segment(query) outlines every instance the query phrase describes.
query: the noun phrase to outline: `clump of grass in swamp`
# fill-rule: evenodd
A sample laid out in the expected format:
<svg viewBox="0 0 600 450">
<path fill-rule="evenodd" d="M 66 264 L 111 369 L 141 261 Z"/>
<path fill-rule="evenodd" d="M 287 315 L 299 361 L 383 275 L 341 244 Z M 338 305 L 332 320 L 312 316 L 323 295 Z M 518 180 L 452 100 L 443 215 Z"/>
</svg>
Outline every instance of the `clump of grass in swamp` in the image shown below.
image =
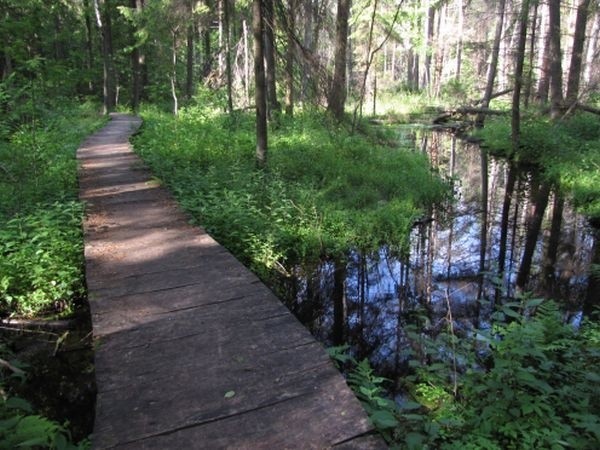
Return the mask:
<svg viewBox="0 0 600 450">
<path fill-rule="evenodd" d="M 553 122 L 545 117 L 530 116 L 523 121 L 521 132 L 521 145 L 518 152 L 513 153 L 510 137 L 510 121 L 506 118 L 489 120 L 486 125 L 478 134 L 484 139 L 484 145 L 494 154 L 511 158 L 520 164 L 535 168 L 541 172 L 547 181 L 559 185 L 571 195 L 576 206 L 581 212 L 596 221 L 600 221 L 600 117 L 587 113 L 580 113 L 557 122 Z"/>
<path fill-rule="evenodd" d="M 267 276 L 272 269 L 284 270 L 294 264 L 341 255 L 353 249 L 375 252 L 383 243 L 399 252 L 406 251 L 411 224 L 432 204 L 443 201 L 449 193 L 448 186 L 431 169 L 424 155 L 404 149 L 378 146 L 364 136 L 352 135 L 343 127 L 325 124 L 326 117 L 319 114 L 302 114 L 293 119 L 282 117 L 278 127 L 271 132 L 268 171 L 256 171 L 254 159 L 254 116 L 243 114 L 232 117 L 214 114 L 198 108 L 188 108 L 177 119 L 149 108 L 143 113 L 145 124 L 134 142 L 137 150 L 150 165 L 157 176 L 164 180 L 187 211 L 221 242 L 262 276 Z"/>
<path fill-rule="evenodd" d="M 87 104 L 82 106 L 68 105 L 54 111 L 52 115 L 39 118 L 34 123 L 24 124 L 12 132 L 7 140 L 0 141 L 0 205 L 0 315 L 35 316 L 41 314 L 71 312 L 74 303 L 84 292 L 83 274 L 81 222 L 82 208 L 77 199 L 77 176 L 75 152 L 81 140 L 105 121 L 97 115 L 93 105 Z"/>
</svg>

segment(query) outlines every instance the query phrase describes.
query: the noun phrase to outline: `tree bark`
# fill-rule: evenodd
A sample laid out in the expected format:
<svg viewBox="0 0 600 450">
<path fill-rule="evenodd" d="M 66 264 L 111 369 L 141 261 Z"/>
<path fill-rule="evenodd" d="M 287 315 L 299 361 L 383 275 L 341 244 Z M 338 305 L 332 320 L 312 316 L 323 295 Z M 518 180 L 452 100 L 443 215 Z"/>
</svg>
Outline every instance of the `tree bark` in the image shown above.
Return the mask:
<svg viewBox="0 0 600 450">
<path fill-rule="evenodd" d="M 138 111 L 140 102 L 142 86 L 141 71 L 141 53 L 136 41 L 137 41 L 135 34 L 136 30 L 134 25 L 132 40 L 133 49 L 131 55 L 132 79 L 132 85 L 131 106 L 134 112 Z M 141 13 L 142 5 L 140 0 L 130 0 L 130 7 L 136 10 L 137 13 Z"/>
<path fill-rule="evenodd" d="M 189 22 L 187 26 L 186 35 L 186 97 L 189 101 L 193 96 L 194 78 L 194 56 L 195 34 L 195 26 L 193 17 L 194 13 L 194 0 L 188 0 L 188 6 Z"/>
<path fill-rule="evenodd" d="M 514 86 L 512 102 L 511 137 L 513 154 L 518 152 L 520 144 L 520 112 L 521 92 L 523 84 L 523 74 L 527 33 L 527 28 L 529 12 L 529 0 L 524 0 L 521 9 L 519 21 L 519 26 L 514 78 Z"/>
<path fill-rule="evenodd" d="M 274 11 L 273 0 L 263 0 L 263 14 L 264 48 L 266 71 L 267 100 L 268 102 L 268 116 L 271 117 L 271 113 L 274 111 L 280 112 L 281 106 L 277 99 L 276 84 L 275 46 L 274 41 Z"/>
<path fill-rule="evenodd" d="M 263 36 L 262 0 L 253 0 L 253 21 L 254 55 L 255 89 L 256 119 L 256 156 L 257 166 L 262 169 L 266 167 L 267 159 L 267 112 L 264 59 Z"/>
<path fill-rule="evenodd" d="M 496 75 L 503 28 L 506 0 L 500 0 L 498 4 L 497 17 L 494 39 L 490 63 L 488 69 L 486 87 L 482 103 L 482 108 L 488 108 L 492 97 Z M 476 124 L 478 127 L 482 127 L 485 119 L 483 114 L 479 114 L 476 120 Z"/>
<path fill-rule="evenodd" d="M 230 17 L 231 13 L 230 0 L 222 0 L 223 2 L 224 33 L 225 51 L 225 66 L 227 90 L 227 106 L 229 115 L 233 113 L 233 82 L 231 62 L 231 32 Z"/>
<path fill-rule="evenodd" d="M 551 117 L 556 118 L 560 115 L 563 109 L 562 76 L 561 32 L 560 19 L 560 0 L 549 0 L 548 4 L 549 10 L 549 25 L 550 53 L 551 57 L 550 68 L 550 89 L 551 111 Z"/>
<path fill-rule="evenodd" d="M 203 22 L 202 26 L 201 39 L 202 37 L 203 58 L 202 77 L 203 79 L 207 78 L 210 74 L 212 69 L 213 60 L 211 41 L 211 33 L 210 26 L 211 20 L 209 15 Z M 209 0 L 205 0 L 205 4 L 208 9 L 212 11 L 213 3 Z"/>
<path fill-rule="evenodd" d="M 112 34 L 110 15 L 110 0 L 94 0 L 94 8 L 97 24 L 102 36 L 103 73 L 103 113 L 107 114 L 113 110 L 115 106 L 116 84 L 115 74 L 113 61 Z"/>
<path fill-rule="evenodd" d="M 242 28 L 244 51 L 244 78 L 245 102 L 247 107 L 250 103 L 250 78 L 249 59 L 248 28 L 247 21 L 244 19 L 242 23 Z"/>
<path fill-rule="evenodd" d="M 170 78 L 171 92 L 173 103 L 173 115 L 178 116 L 179 104 L 177 93 L 177 34 L 176 30 L 171 30 L 171 36 L 172 40 L 171 45 L 171 71 Z"/>
<path fill-rule="evenodd" d="M 551 62 L 552 58 L 551 53 L 551 46 L 550 29 L 545 33 L 543 50 L 542 55 L 542 60 L 537 92 L 537 99 L 542 104 L 547 104 L 549 98 L 549 94 L 551 71 Z"/>
<path fill-rule="evenodd" d="M 573 41 L 572 52 L 567 84 L 567 91 L 566 98 L 569 106 L 577 102 L 579 91 L 579 86 L 581 77 L 582 63 L 584 48 L 586 29 L 590 4 L 590 0 L 581 0 L 578 7 Z"/>
<path fill-rule="evenodd" d="M 297 0 L 289 0 L 288 11 L 287 45 L 286 54 L 286 59 L 285 82 L 286 87 L 285 110 L 286 115 L 293 116 L 294 108 L 294 73 L 295 45 L 295 39 L 294 37 L 296 25 L 296 16 Z"/>
<path fill-rule="evenodd" d="M 538 11 L 538 3 L 534 1 L 534 6 L 532 16 L 532 24 L 531 28 L 530 39 L 527 74 L 524 85 L 524 105 L 527 109 L 531 96 L 532 89 L 533 83 L 533 71 L 534 65 L 535 45 L 537 37 Z"/>
<path fill-rule="evenodd" d="M 313 28 L 313 0 L 305 0 L 303 7 L 304 26 L 303 41 L 303 47 L 312 51 L 314 38 L 312 34 Z M 302 77 L 301 94 L 302 101 L 306 101 L 309 97 L 309 90 L 311 87 L 311 72 L 309 63 L 306 60 L 303 65 L 304 71 L 304 77 Z"/>
<path fill-rule="evenodd" d="M 458 40 L 456 48 L 456 66 L 455 81 L 460 82 L 461 75 L 462 61 L 463 40 L 464 26 L 463 0 L 457 0 L 458 22 Z"/>
<path fill-rule="evenodd" d="M 431 83 L 432 79 L 431 74 L 432 52 L 431 46 L 433 45 L 434 33 L 435 15 L 436 11 L 435 7 L 430 4 L 427 9 L 426 26 L 426 31 L 424 34 L 425 40 L 425 44 L 424 67 L 423 74 L 424 78 L 423 83 L 423 87 L 428 89 L 431 94 L 432 88 Z M 414 89 L 418 91 L 418 86 Z"/>
<path fill-rule="evenodd" d="M 89 72 L 88 76 L 90 76 L 88 86 L 89 93 L 94 92 L 94 84 L 92 76 L 92 71 L 95 65 L 94 54 L 92 23 L 91 11 L 90 7 L 89 0 L 84 0 L 84 12 L 86 28 L 86 48 L 87 58 L 86 65 Z"/>
<path fill-rule="evenodd" d="M 332 82 L 330 86 L 328 98 L 328 111 L 338 120 L 342 120 L 344 113 L 345 104 L 347 92 L 346 91 L 346 71 L 348 32 L 348 23 L 351 4 L 351 0 L 337 0 L 337 7 L 336 32 L 335 49 L 334 72 Z"/>
</svg>

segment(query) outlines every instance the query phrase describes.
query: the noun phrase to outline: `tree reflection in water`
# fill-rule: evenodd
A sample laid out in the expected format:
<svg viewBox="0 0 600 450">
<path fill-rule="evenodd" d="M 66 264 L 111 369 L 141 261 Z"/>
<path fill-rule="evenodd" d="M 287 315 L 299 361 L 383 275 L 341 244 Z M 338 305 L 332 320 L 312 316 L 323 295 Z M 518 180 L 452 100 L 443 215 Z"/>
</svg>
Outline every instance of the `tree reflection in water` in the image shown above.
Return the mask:
<svg viewBox="0 0 600 450">
<path fill-rule="evenodd" d="M 287 303 L 298 318 L 326 345 L 348 343 L 356 358 L 368 357 L 379 372 L 393 378 L 405 372 L 415 344 L 407 330 L 411 325 L 422 333 L 434 335 L 447 328 L 450 319 L 455 335 L 462 336 L 479 326 L 487 328 L 495 301 L 505 301 L 516 294 L 516 282 L 526 248 L 531 247 L 531 268 L 526 275 L 525 290 L 558 299 L 574 319 L 580 313 L 585 296 L 588 270 L 594 247 L 594 236 L 585 219 L 575 213 L 568 200 L 542 184 L 536 174 L 525 170 L 516 170 L 514 191 L 510 197 L 507 223 L 501 226 L 509 167 L 504 161 L 485 156 L 478 145 L 461 141 L 449 134 L 419 130 L 412 130 L 400 138 L 413 141 L 415 151 L 427 152 L 433 166 L 454 184 L 455 202 L 430 211 L 413 227 L 409 255 L 398 255 L 383 246 L 377 254 L 364 255 L 357 251 L 347 255 L 347 261 L 325 261 L 312 268 L 296 268 L 295 277 L 286 281 Z M 499 275 L 500 243 L 506 241 L 506 257 L 501 281 Z M 531 232 L 531 220 L 536 211 L 541 215 L 541 232 Z M 539 196 L 546 205 L 540 213 Z M 482 178 L 482 167 L 488 168 Z"/>
</svg>

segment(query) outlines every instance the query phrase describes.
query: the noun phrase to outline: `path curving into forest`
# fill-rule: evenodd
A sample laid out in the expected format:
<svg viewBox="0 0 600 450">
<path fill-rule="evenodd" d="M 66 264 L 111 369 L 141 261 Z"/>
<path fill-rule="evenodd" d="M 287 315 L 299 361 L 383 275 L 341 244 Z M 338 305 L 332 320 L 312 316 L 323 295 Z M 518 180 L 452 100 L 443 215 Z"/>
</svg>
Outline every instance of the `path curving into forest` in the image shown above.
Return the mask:
<svg viewBox="0 0 600 450">
<path fill-rule="evenodd" d="M 142 125 L 138 117 L 114 113 L 106 127 L 88 138 L 78 150 L 81 199 L 87 203 L 84 226 L 86 274 L 93 325 L 97 387 L 98 391 L 94 432 L 92 436 L 93 448 L 206 449 L 231 448 L 264 449 L 305 448 L 386 448 L 381 439 L 375 436 L 363 410 L 322 347 L 260 280 L 199 227 L 190 226 L 184 213 L 131 149 L 127 138 Z"/>
</svg>

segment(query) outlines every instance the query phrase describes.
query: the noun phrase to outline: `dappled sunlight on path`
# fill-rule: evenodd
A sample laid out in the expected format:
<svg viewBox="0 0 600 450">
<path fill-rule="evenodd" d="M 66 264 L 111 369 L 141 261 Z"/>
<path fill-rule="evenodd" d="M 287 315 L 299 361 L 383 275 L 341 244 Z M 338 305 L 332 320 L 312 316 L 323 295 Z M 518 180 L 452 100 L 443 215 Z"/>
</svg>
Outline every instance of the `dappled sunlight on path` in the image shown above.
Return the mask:
<svg viewBox="0 0 600 450">
<path fill-rule="evenodd" d="M 386 448 L 382 441 L 374 435 L 364 412 L 323 349 L 261 281 L 199 227 L 189 226 L 188 219 L 171 197 L 130 149 L 127 138 L 141 125 L 140 119 L 117 113 L 105 128 L 91 137 L 79 148 L 81 198 L 86 201 L 85 238 L 86 273 L 96 346 L 96 368 L 98 392 L 93 448 Z"/>
</svg>

